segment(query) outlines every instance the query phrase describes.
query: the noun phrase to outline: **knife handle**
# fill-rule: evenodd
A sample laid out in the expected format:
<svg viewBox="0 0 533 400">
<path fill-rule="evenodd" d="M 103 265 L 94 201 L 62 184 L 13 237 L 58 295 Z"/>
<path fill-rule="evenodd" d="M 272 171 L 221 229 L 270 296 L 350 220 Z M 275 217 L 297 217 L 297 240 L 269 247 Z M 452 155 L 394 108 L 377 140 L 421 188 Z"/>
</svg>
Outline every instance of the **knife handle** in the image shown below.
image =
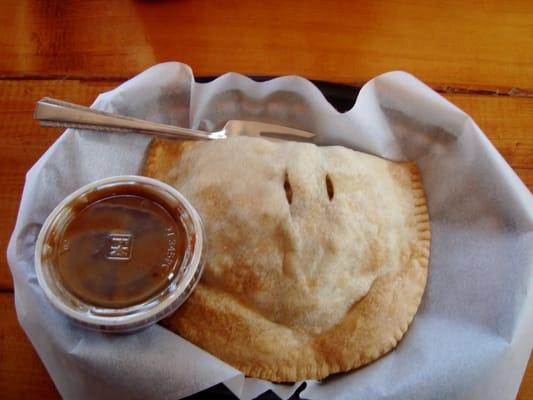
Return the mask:
<svg viewBox="0 0 533 400">
<path fill-rule="evenodd" d="M 157 123 L 96 110 L 83 106 L 51 98 L 45 97 L 37 102 L 36 108 L 34 114 L 34 118 L 39 121 L 40 125 L 46 127 L 56 127 L 75 128 L 109 132 L 129 132 L 146 134 L 165 137 L 169 138 L 191 140 L 203 140 L 212 139 L 211 135 L 206 132 Z"/>
</svg>

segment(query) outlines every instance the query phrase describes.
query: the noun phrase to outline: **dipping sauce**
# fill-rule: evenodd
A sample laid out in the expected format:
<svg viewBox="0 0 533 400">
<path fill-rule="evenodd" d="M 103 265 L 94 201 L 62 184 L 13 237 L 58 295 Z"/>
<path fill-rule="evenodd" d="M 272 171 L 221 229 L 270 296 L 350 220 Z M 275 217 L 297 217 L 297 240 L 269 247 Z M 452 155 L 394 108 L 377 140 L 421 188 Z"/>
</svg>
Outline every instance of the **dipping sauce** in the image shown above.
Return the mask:
<svg viewBox="0 0 533 400">
<path fill-rule="evenodd" d="M 124 175 L 107 178 L 87 184 L 69 195 L 52 211 L 44 223 L 38 236 L 35 249 L 35 268 L 38 282 L 51 304 L 77 323 L 90 329 L 109 332 L 133 331 L 150 325 L 171 314 L 189 297 L 202 275 L 206 258 L 205 233 L 201 218 L 190 202 L 174 188 L 156 179 L 134 175 Z"/>
<path fill-rule="evenodd" d="M 81 300 L 93 305 L 112 308 L 121 308 L 141 303 L 163 289 L 178 271 L 185 251 L 185 233 L 182 224 L 177 221 L 164 206 L 150 198 L 137 195 L 127 195 L 116 194 L 93 202 L 77 212 L 56 238 L 57 244 L 54 248 L 53 261 L 64 287 Z"/>
</svg>

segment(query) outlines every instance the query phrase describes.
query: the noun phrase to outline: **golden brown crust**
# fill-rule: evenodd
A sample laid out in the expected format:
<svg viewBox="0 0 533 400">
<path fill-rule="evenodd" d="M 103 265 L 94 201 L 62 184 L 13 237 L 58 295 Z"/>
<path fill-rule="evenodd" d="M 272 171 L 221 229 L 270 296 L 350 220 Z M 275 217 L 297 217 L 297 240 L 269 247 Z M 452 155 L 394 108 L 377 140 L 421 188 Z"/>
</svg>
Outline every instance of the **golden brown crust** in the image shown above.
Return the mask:
<svg viewBox="0 0 533 400">
<path fill-rule="evenodd" d="M 256 308 L 247 306 L 245 301 L 215 287 L 201 283 L 185 304 L 172 316 L 164 321 L 163 325 L 220 358 L 250 376 L 277 382 L 292 382 L 305 379 L 321 379 L 331 374 L 351 370 L 375 360 L 393 349 L 403 337 L 418 308 L 426 285 L 430 247 L 430 224 L 424 191 L 417 167 L 411 163 L 404 163 L 403 167 L 410 172 L 406 175 L 398 170 L 398 181 L 409 181 L 413 204 L 410 217 L 417 233 L 411 242 L 407 260 L 399 268 L 377 278 L 366 295 L 350 307 L 339 322 L 318 334 L 277 323 L 266 317 Z M 196 143 L 169 142 L 155 139 L 149 149 L 143 173 L 171 184 L 175 182 L 171 167 Z"/>
<path fill-rule="evenodd" d="M 171 141 L 160 139 L 153 139 L 148 148 L 141 174 L 147 176 L 163 181 L 167 183 L 171 183 L 171 176 L 168 175 L 171 168 L 181 156 L 184 151 L 194 145 L 195 142 Z"/>
</svg>

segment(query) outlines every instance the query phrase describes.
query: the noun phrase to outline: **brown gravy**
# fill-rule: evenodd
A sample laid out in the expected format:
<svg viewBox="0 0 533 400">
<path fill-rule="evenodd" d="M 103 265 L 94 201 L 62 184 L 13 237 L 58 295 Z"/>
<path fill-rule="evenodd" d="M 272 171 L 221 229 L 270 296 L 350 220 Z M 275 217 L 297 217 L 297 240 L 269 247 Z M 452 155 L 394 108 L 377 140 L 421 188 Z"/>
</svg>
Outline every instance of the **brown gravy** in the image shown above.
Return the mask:
<svg viewBox="0 0 533 400">
<path fill-rule="evenodd" d="M 163 205 L 151 196 L 145 196 L 141 193 L 115 193 L 90 202 L 79 209 L 73 208 L 74 216 L 62 229 L 54 234 L 52 258 L 59 277 L 64 287 L 75 296 L 85 302 L 95 306 L 113 308 L 121 308 L 141 303 L 164 289 L 180 267 L 184 255 L 186 243 L 186 234 L 182 223 Z"/>
</svg>

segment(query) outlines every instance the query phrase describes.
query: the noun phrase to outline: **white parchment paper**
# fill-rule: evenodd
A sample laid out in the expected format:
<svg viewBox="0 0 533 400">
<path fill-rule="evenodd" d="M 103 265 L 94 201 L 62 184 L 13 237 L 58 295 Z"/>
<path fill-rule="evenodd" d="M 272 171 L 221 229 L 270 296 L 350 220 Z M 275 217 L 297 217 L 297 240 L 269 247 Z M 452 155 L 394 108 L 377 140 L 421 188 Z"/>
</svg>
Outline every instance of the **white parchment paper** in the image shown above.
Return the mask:
<svg viewBox="0 0 533 400">
<path fill-rule="evenodd" d="M 329 104 L 313 84 L 300 77 L 283 77 L 260 84 L 232 72 L 206 84 L 195 83 L 189 66 L 177 63 L 158 64 L 112 91 L 99 95 L 93 107 L 159 122 L 212 130 L 221 127 L 227 119 L 246 119 L 272 122 L 317 132 L 319 145 L 338 144 L 396 160 L 415 160 L 420 167 L 428 197 L 432 228 L 432 238 L 429 282 L 420 308 L 405 338 L 391 354 L 357 371 L 334 376 L 322 382 L 309 381 L 301 397 L 313 399 L 514 399 L 533 344 L 533 203 L 531 194 L 469 116 L 410 75 L 400 72 L 386 73 L 365 84 L 353 109 L 341 115 Z M 138 173 L 150 138 L 131 134 L 103 134 L 79 130 L 67 130 L 28 172 L 16 226 L 8 248 L 8 259 L 14 279 L 18 319 L 43 361 L 62 396 L 68 399 L 177 399 L 223 382 L 241 399 L 250 399 L 269 389 L 287 399 L 299 385 L 275 385 L 261 380 L 245 378 L 240 372 L 158 325 L 131 335 L 102 334 L 79 328 L 49 305 L 36 280 L 33 261 L 35 239 L 47 215 L 67 194 L 94 180 L 113 175 Z"/>
</svg>

